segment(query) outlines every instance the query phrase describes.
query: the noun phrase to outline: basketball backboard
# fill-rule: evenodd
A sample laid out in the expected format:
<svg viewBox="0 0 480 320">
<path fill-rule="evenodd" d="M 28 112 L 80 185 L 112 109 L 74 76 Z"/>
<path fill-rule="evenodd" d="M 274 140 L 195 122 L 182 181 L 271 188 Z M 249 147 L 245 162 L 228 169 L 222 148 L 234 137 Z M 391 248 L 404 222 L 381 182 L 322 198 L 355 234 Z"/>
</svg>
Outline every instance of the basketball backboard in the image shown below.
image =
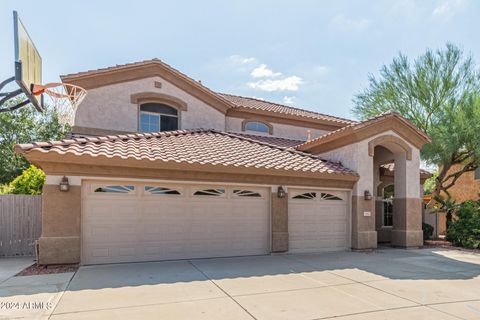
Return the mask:
<svg viewBox="0 0 480 320">
<path fill-rule="evenodd" d="M 35 95 L 32 93 L 33 85 L 42 83 L 42 60 L 40 55 L 26 29 L 19 17 L 17 12 L 13 11 L 14 27 L 14 41 L 15 63 L 15 80 L 23 92 L 39 112 L 43 111 L 43 94 Z"/>
<path fill-rule="evenodd" d="M 0 82 L 0 113 L 5 112 L 11 112 L 31 104 L 40 112 L 43 112 L 46 106 L 53 108 L 60 122 L 68 124 L 73 124 L 77 108 L 86 96 L 87 92 L 84 88 L 68 83 L 59 83 L 57 82 L 42 84 L 42 60 L 40 55 L 19 16 L 17 12 L 13 11 L 14 29 L 15 75 Z M 11 82 L 16 82 L 19 88 L 11 91 L 4 90 Z M 26 99 L 22 99 L 17 96 L 26 95 Z"/>
</svg>

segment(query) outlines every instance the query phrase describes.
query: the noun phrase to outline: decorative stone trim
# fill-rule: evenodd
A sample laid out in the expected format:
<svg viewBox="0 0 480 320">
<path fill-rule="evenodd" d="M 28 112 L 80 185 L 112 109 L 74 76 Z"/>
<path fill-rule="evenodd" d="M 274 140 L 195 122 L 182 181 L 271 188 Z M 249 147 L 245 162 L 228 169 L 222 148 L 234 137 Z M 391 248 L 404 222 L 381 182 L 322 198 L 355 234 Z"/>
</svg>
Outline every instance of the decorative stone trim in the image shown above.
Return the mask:
<svg viewBox="0 0 480 320">
<path fill-rule="evenodd" d="M 187 111 L 188 109 L 187 103 L 180 99 L 166 94 L 154 92 L 142 92 L 140 93 L 136 93 L 131 95 L 131 103 L 140 105 L 146 103 L 159 103 L 166 104 L 170 106 L 174 107 L 182 111 Z"/>
</svg>

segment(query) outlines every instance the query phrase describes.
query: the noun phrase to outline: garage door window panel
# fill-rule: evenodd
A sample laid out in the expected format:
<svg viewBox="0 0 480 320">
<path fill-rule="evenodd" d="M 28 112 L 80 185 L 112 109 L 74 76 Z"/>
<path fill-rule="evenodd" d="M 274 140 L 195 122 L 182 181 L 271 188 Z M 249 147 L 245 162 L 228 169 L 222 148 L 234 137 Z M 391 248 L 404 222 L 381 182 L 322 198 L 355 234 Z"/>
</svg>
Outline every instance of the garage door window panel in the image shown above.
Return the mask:
<svg viewBox="0 0 480 320">
<path fill-rule="evenodd" d="M 328 193 L 321 193 L 321 198 L 322 200 L 337 201 L 342 201 L 344 200 L 339 197 Z"/>
<path fill-rule="evenodd" d="M 164 196 L 178 196 L 182 195 L 181 191 L 174 189 L 166 187 L 158 186 L 144 186 L 144 190 L 147 195 Z"/>
<path fill-rule="evenodd" d="M 135 186 L 131 185 L 109 185 L 105 186 L 100 186 L 95 188 L 94 191 L 96 193 L 105 193 L 124 194 L 130 194 L 134 193 L 135 189 Z"/>
<path fill-rule="evenodd" d="M 315 192 L 305 192 L 307 193 L 303 193 L 293 196 L 292 199 L 309 200 L 315 200 L 317 196 L 317 193 Z"/>
<path fill-rule="evenodd" d="M 256 191 L 249 190 L 243 189 L 234 189 L 233 192 L 234 197 L 243 198 L 262 198 L 262 194 Z"/>
<path fill-rule="evenodd" d="M 216 197 L 225 197 L 225 189 L 223 188 L 210 188 L 208 189 L 204 189 L 198 190 L 193 193 L 194 196 Z"/>
</svg>

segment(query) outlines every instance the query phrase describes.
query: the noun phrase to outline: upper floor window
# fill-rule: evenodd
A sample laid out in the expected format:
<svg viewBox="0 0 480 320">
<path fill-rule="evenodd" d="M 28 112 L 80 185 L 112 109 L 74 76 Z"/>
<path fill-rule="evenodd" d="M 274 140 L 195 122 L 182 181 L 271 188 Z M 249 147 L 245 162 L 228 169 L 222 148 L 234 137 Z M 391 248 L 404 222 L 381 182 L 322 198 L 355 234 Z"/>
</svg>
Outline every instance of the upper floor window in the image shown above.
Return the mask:
<svg viewBox="0 0 480 320">
<path fill-rule="evenodd" d="M 139 126 L 140 132 L 150 132 L 169 131 L 178 129 L 178 113 L 177 109 L 176 109 L 164 104 L 154 103 L 146 103 L 141 105 L 140 106 L 140 113 Z"/>
<path fill-rule="evenodd" d="M 480 167 L 478 167 L 475 171 L 475 172 L 474 176 L 475 180 L 480 180 Z"/>
<path fill-rule="evenodd" d="M 245 123 L 244 130 L 247 131 L 253 131 L 265 133 L 270 133 L 270 127 L 264 123 L 256 121 L 252 121 Z"/>
</svg>

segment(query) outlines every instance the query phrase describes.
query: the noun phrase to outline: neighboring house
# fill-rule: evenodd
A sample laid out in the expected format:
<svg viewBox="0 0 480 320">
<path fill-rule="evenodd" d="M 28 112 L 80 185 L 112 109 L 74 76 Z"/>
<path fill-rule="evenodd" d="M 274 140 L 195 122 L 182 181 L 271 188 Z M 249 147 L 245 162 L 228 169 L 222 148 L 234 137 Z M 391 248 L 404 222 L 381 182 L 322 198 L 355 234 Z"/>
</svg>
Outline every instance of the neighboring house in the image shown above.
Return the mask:
<svg viewBox="0 0 480 320">
<path fill-rule="evenodd" d="M 461 175 L 453 186 L 448 190 L 452 198 L 458 203 L 463 202 L 467 200 L 475 200 L 479 199 L 480 187 L 480 168 L 476 169 L 478 170 L 466 172 Z M 455 172 L 460 169 L 460 165 L 453 165 L 449 172 Z"/>
<path fill-rule="evenodd" d="M 417 247 L 423 244 L 422 233 L 421 185 L 426 175 L 420 173 L 419 150 L 430 138 L 396 113 L 386 113 L 362 123 L 256 99 L 214 92 L 159 60 L 147 61 L 63 76 L 62 81 L 85 87 L 90 92 L 77 111 L 71 139 L 60 141 L 17 145 L 15 149 L 47 173 L 47 181 L 43 191 L 43 222 L 39 250 L 41 264 L 68 263 L 89 264 L 265 254 L 272 252 L 313 252 L 376 248 L 379 240 L 401 247 Z M 393 213 L 382 210 L 384 188 L 394 184 Z M 64 176 L 68 179 L 69 191 L 60 191 L 59 186 Z"/>
</svg>

